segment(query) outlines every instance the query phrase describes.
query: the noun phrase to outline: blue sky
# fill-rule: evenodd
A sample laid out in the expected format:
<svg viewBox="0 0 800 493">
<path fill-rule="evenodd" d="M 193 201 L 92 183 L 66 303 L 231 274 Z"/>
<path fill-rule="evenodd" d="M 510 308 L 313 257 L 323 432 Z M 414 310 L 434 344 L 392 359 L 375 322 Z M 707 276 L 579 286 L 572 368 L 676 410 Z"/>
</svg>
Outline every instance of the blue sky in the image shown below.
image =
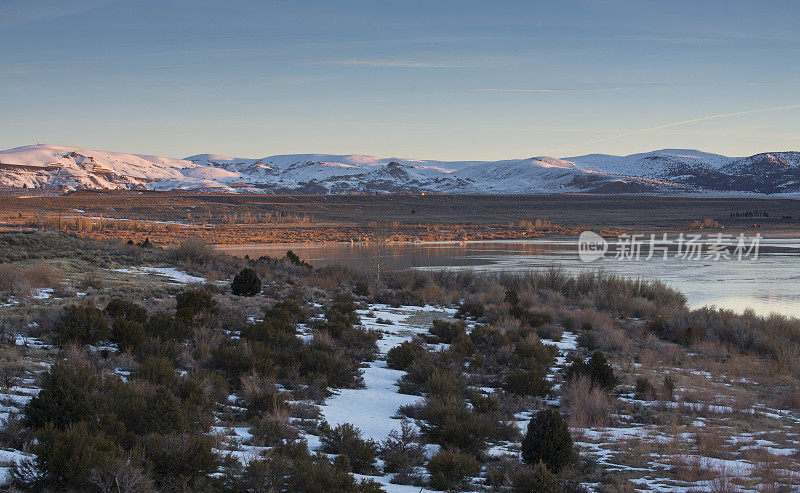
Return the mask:
<svg viewBox="0 0 800 493">
<path fill-rule="evenodd" d="M 0 5 L 0 147 L 8 148 L 37 142 L 179 157 L 205 152 L 250 157 L 287 153 L 355 153 L 435 159 L 503 159 L 538 155 L 571 156 L 597 152 L 625 154 L 661 148 L 695 148 L 732 155 L 800 148 L 800 31 L 800 3 L 792 1 L 481 1 L 352 1 L 344 0 L 218 1 L 4 0 Z"/>
</svg>

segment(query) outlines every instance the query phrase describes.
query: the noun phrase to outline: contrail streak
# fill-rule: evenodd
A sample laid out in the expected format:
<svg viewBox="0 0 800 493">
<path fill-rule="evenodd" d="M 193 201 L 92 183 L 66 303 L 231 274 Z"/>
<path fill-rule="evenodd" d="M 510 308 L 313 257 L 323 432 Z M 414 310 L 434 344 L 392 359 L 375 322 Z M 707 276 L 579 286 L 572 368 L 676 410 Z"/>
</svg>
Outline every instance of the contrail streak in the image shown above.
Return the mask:
<svg viewBox="0 0 800 493">
<path fill-rule="evenodd" d="M 609 137 L 604 138 L 581 143 L 550 150 L 545 153 L 548 154 L 583 146 L 610 141 L 632 135 L 650 132 L 666 128 L 704 121 L 714 119 L 731 117 L 756 113 L 796 109 L 800 108 L 800 104 L 786 106 L 765 108 L 736 112 L 719 114 L 679 121 L 652 127 L 633 130 Z"/>
</svg>

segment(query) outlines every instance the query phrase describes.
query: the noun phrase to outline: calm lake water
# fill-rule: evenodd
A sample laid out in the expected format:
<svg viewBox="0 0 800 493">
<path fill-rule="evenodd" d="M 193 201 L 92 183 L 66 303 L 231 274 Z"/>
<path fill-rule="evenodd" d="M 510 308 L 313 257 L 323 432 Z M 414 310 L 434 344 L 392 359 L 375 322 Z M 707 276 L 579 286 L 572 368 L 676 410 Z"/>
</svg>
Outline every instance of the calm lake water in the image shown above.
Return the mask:
<svg viewBox="0 0 800 493">
<path fill-rule="evenodd" d="M 668 252 L 665 260 L 661 250 L 656 251 L 654 257 L 648 260 L 646 248 L 639 259 L 617 259 L 614 254 L 625 247 L 615 240 L 611 242 L 606 256 L 589 263 L 580 260 L 577 239 L 553 240 L 518 240 L 454 243 L 449 242 L 416 244 L 406 243 L 387 244 L 384 263 L 390 268 L 451 269 L 472 269 L 476 271 L 521 271 L 559 266 L 572 273 L 588 269 L 599 269 L 629 277 L 659 278 L 684 293 L 692 307 L 714 305 L 741 311 L 749 307 L 764 315 L 774 312 L 800 317 L 800 238 L 761 238 L 758 258 L 710 260 L 705 252 L 696 260 L 680 258 L 674 249 Z M 281 257 L 290 249 L 316 267 L 337 263 L 357 267 L 375 268 L 376 260 L 375 245 L 327 243 L 323 244 L 279 244 L 220 246 L 220 250 L 236 255 L 256 258 L 263 255 Z M 733 244 L 728 251 L 733 252 Z"/>
</svg>

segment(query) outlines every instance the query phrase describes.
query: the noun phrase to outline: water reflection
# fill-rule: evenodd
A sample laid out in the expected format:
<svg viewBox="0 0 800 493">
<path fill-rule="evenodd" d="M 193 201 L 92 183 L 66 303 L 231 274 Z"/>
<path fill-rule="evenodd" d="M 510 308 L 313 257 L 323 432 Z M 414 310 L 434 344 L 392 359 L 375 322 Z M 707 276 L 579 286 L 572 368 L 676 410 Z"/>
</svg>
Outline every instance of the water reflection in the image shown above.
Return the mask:
<svg viewBox="0 0 800 493">
<path fill-rule="evenodd" d="M 576 240 L 520 240 L 456 243 L 449 242 L 417 244 L 395 243 L 386 245 L 383 262 L 394 269 L 417 268 L 424 269 L 445 268 L 458 269 L 469 268 L 479 271 L 522 271 L 559 265 L 571 273 L 598 268 L 628 277 L 659 278 L 683 292 L 692 306 L 713 305 L 741 311 L 749 307 L 761 314 L 775 312 L 800 317 L 800 240 L 794 238 L 768 239 L 761 239 L 761 252 L 757 260 L 734 261 L 685 260 L 671 256 L 665 260 L 660 257 L 648 260 L 621 260 L 607 256 L 589 264 L 579 261 Z M 221 246 L 221 250 L 240 256 L 248 255 L 253 258 L 263 255 L 281 257 L 290 249 L 317 267 L 332 264 L 341 264 L 368 269 L 377 263 L 375 245 L 330 243 L 326 244 L 277 244 Z"/>
</svg>

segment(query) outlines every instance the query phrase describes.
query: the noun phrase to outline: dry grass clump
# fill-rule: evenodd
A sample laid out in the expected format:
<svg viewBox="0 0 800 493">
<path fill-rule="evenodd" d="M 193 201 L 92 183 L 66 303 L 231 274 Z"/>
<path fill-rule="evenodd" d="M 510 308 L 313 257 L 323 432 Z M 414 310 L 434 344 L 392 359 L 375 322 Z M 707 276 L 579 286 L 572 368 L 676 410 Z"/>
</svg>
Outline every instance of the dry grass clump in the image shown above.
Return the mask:
<svg viewBox="0 0 800 493">
<path fill-rule="evenodd" d="M 775 404 L 779 409 L 786 410 L 790 409 L 800 411 L 800 387 L 786 389 L 777 399 Z"/>
<path fill-rule="evenodd" d="M 26 265 L 0 264 L 0 291 L 4 291 L 12 293 L 16 295 L 27 295 L 32 288 L 51 288 L 56 289 L 61 287 L 62 278 L 62 274 L 51 266 L 40 263 L 30 265 Z"/>
<path fill-rule="evenodd" d="M 722 429 L 717 426 L 705 426 L 699 427 L 692 433 L 695 443 L 700 454 L 705 457 L 726 458 L 731 455 L 724 450 L 728 440 L 725 436 Z"/>
<path fill-rule="evenodd" d="M 742 315 L 729 310 L 704 307 L 696 310 L 676 310 L 666 316 L 657 318 L 650 322 L 649 329 L 664 339 L 684 345 L 702 347 L 706 353 L 717 356 L 721 359 L 728 359 L 728 354 L 734 352 L 746 355 L 751 354 L 772 359 L 776 372 L 793 374 L 800 376 L 800 319 L 774 314 L 767 317 L 758 316 L 752 310 L 746 310 Z"/>
<path fill-rule="evenodd" d="M 591 380 L 585 376 L 580 376 L 565 382 L 562 393 L 562 403 L 569 416 L 568 423 L 571 428 L 605 427 L 609 424 L 610 415 L 613 407 L 612 398 L 605 392 L 597 386 L 593 386 Z"/>
</svg>

